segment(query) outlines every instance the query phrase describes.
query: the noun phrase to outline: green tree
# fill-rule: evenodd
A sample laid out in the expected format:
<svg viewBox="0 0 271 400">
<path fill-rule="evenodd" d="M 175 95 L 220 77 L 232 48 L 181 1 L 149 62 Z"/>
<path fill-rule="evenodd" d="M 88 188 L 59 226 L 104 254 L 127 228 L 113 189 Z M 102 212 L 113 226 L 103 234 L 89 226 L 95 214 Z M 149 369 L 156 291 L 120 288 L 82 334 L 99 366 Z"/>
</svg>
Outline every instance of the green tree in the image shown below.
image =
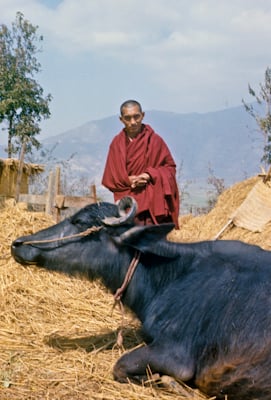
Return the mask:
<svg viewBox="0 0 271 400">
<path fill-rule="evenodd" d="M 22 13 L 18 12 L 10 30 L 5 24 L 0 25 L 0 122 L 4 125 L 8 132 L 8 143 L 6 151 L 9 157 L 18 153 L 23 143 L 26 145 L 25 152 L 31 152 L 32 148 L 39 148 L 40 144 L 36 137 L 40 132 L 39 123 L 50 116 L 49 103 L 53 97 L 49 94 L 43 97 L 43 89 L 35 79 L 35 74 L 40 72 L 41 66 L 36 57 L 37 53 L 41 51 L 38 45 L 42 42 L 43 37 L 37 34 L 38 27 L 33 25 L 25 19 Z"/>
<path fill-rule="evenodd" d="M 242 100 L 246 110 L 255 120 L 260 130 L 264 137 L 264 142 L 263 155 L 261 161 L 265 162 L 267 165 L 271 165 L 271 68 L 267 67 L 265 74 L 265 80 L 263 84 L 260 84 L 260 89 L 258 94 L 252 89 L 250 85 L 248 87 L 249 93 L 256 101 L 261 107 L 259 112 L 253 104 L 248 104 L 243 100 Z M 265 107 L 264 111 L 261 110 Z"/>
</svg>

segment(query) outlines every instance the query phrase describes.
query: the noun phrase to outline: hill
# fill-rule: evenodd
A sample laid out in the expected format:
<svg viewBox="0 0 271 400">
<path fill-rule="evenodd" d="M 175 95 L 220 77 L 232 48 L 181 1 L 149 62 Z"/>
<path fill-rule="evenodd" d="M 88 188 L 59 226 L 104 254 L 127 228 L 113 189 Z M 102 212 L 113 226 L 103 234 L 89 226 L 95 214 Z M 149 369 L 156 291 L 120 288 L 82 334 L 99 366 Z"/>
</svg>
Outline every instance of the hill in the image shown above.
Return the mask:
<svg viewBox="0 0 271 400">
<path fill-rule="evenodd" d="M 183 114 L 160 111 L 146 111 L 145 122 L 150 124 L 165 140 L 172 152 L 178 166 L 181 170 L 179 178 L 181 185 L 185 182 L 190 181 L 190 190 L 196 191 L 198 196 L 202 196 L 201 190 L 205 194 L 210 165 L 216 177 L 224 179 L 227 186 L 252 175 L 256 174 L 259 170 L 262 151 L 262 141 L 259 133 L 255 132 L 256 126 L 254 121 L 245 110 L 243 106 L 203 114 L 195 113 Z M 74 157 L 71 161 L 73 170 L 89 177 L 97 185 L 98 193 L 102 193 L 103 198 L 108 197 L 108 192 L 103 189 L 100 184 L 103 169 L 109 145 L 114 135 L 120 131 L 122 127 L 117 115 L 99 120 L 87 122 L 81 126 L 45 140 L 43 144 L 49 148 L 57 144 L 54 153 L 57 158 L 68 159 L 74 153 Z"/>
</svg>

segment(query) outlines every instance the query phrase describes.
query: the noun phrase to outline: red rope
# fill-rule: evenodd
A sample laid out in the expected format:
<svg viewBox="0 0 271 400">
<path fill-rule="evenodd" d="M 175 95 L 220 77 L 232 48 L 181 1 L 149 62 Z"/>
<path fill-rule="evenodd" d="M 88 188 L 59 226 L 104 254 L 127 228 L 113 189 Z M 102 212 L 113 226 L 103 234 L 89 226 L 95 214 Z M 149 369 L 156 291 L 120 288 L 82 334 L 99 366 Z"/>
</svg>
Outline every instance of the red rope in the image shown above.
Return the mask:
<svg viewBox="0 0 271 400">
<path fill-rule="evenodd" d="M 122 284 L 120 288 L 119 287 L 114 295 L 115 302 L 116 301 L 120 301 L 123 294 L 123 293 L 129 284 L 133 276 L 135 270 L 138 264 L 140 257 L 140 252 L 138 251 L 137 250 L 128 268 L 126 275 Z"/>
<path fill-rule="evenodd" d="M 123 342 L 123 337 L 122 332 L 124 325 L 124 307 L 121 298 L 124 292 L 128 286 L 133 276 L 135 270 L 139 262 L 141 253 L 137 250 L 129 266 L 123 282 L 120 288 L 118 288 L 114 295 L 114 299 L 115 301 L 113 306 L 113 310 L 118 301 L 122 318 L 122 320 L 121 327 L 118 333 L 117 340 L 117 345 L 122 348 Z"/>
</svg>

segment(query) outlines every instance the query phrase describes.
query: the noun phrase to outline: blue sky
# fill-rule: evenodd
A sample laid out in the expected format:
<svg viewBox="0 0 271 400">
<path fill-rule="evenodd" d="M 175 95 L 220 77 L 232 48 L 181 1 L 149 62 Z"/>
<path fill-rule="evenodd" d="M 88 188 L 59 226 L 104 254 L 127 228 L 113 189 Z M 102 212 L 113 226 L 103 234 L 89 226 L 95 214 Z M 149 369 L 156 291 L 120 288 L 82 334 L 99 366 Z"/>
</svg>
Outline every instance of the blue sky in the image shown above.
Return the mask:
<svg viewBox="0 0 271 400">
<path fill-rule="evenodd" d="M 256 91 L 263 80 L 266 67 L 271 65 L 270 41 L 271 37 L 271 2 L 264 0 L 201 0 L 0 0 L 0 22 L 9 25 L 15 20 L 16 12 L 21 11 L 32 24 L 40 26 L 38 32 L 44 36 L 43 51 L 39 56 L 43 71 L 35 77 L 43 87 L 46 94 L 51 93 L 53 97 L 50 107 L 51 119 L 42 123 L 42 137 L 58 134 L 92 120 L 118 114 L 120 103 L 129 98 L 137 98 L 145 110 L 153 109 L 183 113 L 192 112 L 207 112 L 240 105 L 243 97 L 249 102 L 248 82 Z"/>
</svg>

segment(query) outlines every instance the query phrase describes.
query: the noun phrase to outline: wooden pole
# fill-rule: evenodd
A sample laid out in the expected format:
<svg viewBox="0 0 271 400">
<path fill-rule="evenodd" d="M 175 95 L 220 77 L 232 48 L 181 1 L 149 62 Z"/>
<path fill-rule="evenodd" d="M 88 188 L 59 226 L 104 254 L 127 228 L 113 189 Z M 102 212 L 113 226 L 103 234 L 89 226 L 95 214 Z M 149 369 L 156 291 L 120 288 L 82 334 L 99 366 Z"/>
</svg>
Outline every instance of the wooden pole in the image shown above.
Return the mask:
<svg viewBox="0 0 271 400">
<path fill-rule="evenodd" d="M 92 184 L 90 188 L 90 193 L 95 203 L 97 203 L 97 199 L 96 186 L 95 184 Z"/>
<path fill-rule="evenodd" d="M 217 234 L 212 240 L 217 240 L 226 229 L 233 223 L 233 219 L 230 219 Z"/>
<path fill-rule="evenodd" d="M 49 174 L 48 183 L 48 189 L 46 198 L 45 211 L 46 213 L 51 215 L 52 213 L 53 202 L 54 196 L 54 186 L 53 184 L 54 178 L 52 170 Z"/>
<path fill-rule="evenodd" d="M 55 200 L 57 196 L 61 194 L 61 184 L 60 171 L 60 167 L 56 167 L 55 178 Z M 60 220 L 61 216 L 61 212 L 60 208 L 57 207 L 56 200 L 55 203 L 55 221 L 58 223 Z"/>
<path fill-rule="evenodd" d="M 271 175 L 271 165 L 268 171 L 264 177 L 263 180 L 264 184 L 265 183 L 270 179 Z"/>
<path fill-rule="evenodd" d="M 26 144 L 25 140 L 24 140 L 21 148 L 19 162 L 17 178 L 16 183 L 15 196 L 15 200 L 16 204 L 18 202 L 20 193 L 21 185 L 23 170 L 24 163 L 24 159 Z"/>
</svg>

